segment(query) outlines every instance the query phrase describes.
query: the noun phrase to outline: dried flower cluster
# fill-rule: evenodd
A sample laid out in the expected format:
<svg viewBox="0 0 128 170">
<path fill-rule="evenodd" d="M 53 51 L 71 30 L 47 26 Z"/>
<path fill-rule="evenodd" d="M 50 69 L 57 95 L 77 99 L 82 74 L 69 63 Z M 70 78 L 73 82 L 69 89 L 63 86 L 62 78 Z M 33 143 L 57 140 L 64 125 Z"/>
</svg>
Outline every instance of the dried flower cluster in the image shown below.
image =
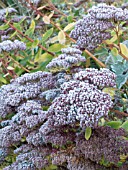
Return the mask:
<svg viewBox="0 0 128 170">
<path fill-rule="evenodd" d="M 115 0 L 95 0 L 95 2 L 100 3 L 110 3 L 108 4 L 115 2 Z"/>
<path fill-rule="evenodd" d="M 120 129 L 116 130 L 106 126 L 107 127 L 99 127 L 95 128 L 91 137 L 88 141 L 84 139 L 84 135 L 82 134 L 77 136 L 76 141 L 76 154 L 80 155 L 79 154 L 81 153 L 84 154 L 85 159 L 89 159 L 96 162 L 100 162 L 100 161 L 102 158 L 107 161 L 109 162 L 118 163 L 118 162 L 120 159 L 120 155 L 127 155 L 128 151 L 128 143 L 127 141 L 122 139 L 121 136 L 125 136 L 125 132 L 124 129 Z"/>
<path fill-rule="evenodd" d="M 18 40 L 14 40 L 14 42 L 10 40 L 6 40 L 0 43 L 0 53 L 3 51 L 8 52 L 14 50 L 25 50 L 26 48 L 26 44 Z"/>
<path fill-rule="evenodd" d="M 89 51 L 93 51 L 94 49 L 98 47 L 98 45 L 102 43 L 102 41 L 107 39 L 111 38 L 111 35 L 109 31 L 110 30 L 115 27 L 114 22 L 121 21 L 127 21 L 128 19 L 128 11 L 127 9 L 115 8 L 117 7 L 107 5 L 103 3 L 102 3 L 95 6 L 94 6 L 90 9 L 89 10 L 87 15 L 82 19 L 77 22 L 74 30 L 71 31 L 70 36 L 76 40 L 77 40 L 77 44 L 81 50 L 82 49 L 85 48 L 89 50 Z"/>
<path fill-rule="evenodd" d="M 126 139 L 126 132 L 122 129 L 115 130 L 107 126 L 100 126 L 99 122 L 102 117 L 109 118 L 109 111 L 113 104 L 112 100 L 110 95 L 101 90 L 105 87 L 116 87 L 115 81 L 116 77 L 115 74 L 106 68 L 100 69 L 88 68 L 86 69 L 80 65 L 86 61 L 78 47 L 93 50 L 104 40 L 110 38 L 110 34 L 108 30 L 114 27 L 112 20 L 118 21 L 123 20 L 127 20 L 127 10 L 118 9 L 114 7 L 102 4 L 89 10 L 89 14 L 77 23 L 75 29 L 71 32 L 71 36 L 77 40 L 77 46 L 62 49 L 62 54 L 55 58 L 46 66 L 49 72 L 44 72 L 40 71 L 33 73 L 27 73 L 15 79 L 11 80 L 10 84 L 2 86 L 0 90 L 0 163 L 4 162 L 8 156 L 16 155 L 16 160 L 2 170 L 38 170 L 48 167 L 52 164 L 57 166 L 58 169 L 81 170 L 90 170 L 107 169 L 104 163 L 107 162 L 106 166 L 117 165 L 120 160 L 120 156 L 123 155 L 127 156 L 128 150 L 128 142 Z M 0 43 L 0 52 L 4 51 L 8 52 L 12 50 L 26 50 L 26 45 L 18 40 L 13 41 L 7 40 Z M 87 139 L 86 141 L 84 133 L 87 127 L 91 127 L 92 133 L 88 141 Z M 6 39 L 6 32 L 1 32 L 0 34 L 3 35 L 2 40 Z M 5 14 L 3 11 L 2 18 Z"/>
<path fill-rule="evenodd" d="M 18 11 L 16 9 L 12 8 L 3 8 L 5 9 L 0 9 L 0 21 L 3 21 L 5 18 L 6 13 L 10 13 L 8 14 L 12 13 L 16 13 Z"/>
<path fill-rule="evenodd" d="M 81 62 L 85 62 L 85 60 L 86 62 L 85 57 L 81 56 L 82 52 L 78 49 L 69 47 L 67 48 L 62 49 L 62 53 L 64 53 L 60 55 L 56 58 L 51 61 L 47 66 L 47 68 L 54 71 L 54 70 L 56 71 L 65 70 L 74 66 L 76 66 Z"/>
<path fill-rule="evenodd" d="M 120 21 L 127 21 L 128 19 L 128 10 L 126 9 L 116 8 L 115 6 L 111 6 L 104 4 L 106 3 L 102 3 L 100 4 L 96 5 L 98 6 L 94 6 L 88 11 L 91 16 L 99 20 L 104 20 L 107 21 L 105 20 L 117 21 L 115 22 Z"/>
</svg>

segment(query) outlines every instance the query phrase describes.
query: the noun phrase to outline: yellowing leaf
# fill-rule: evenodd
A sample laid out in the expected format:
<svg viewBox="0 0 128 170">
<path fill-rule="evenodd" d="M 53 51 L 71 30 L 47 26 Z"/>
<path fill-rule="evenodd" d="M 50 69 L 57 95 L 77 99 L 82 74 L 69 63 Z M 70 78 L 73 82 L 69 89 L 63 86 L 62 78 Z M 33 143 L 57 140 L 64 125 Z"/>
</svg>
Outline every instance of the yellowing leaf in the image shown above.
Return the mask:
<svg viewBox="0 0 128 170">
<path fill-rule="evenodd" d="M 64 29 L 64 31 L 70 30 L 75 24 L 75 22 L 68 24 Z"/>
<path fill-rule="evenodd" d="M 113 100 L 114 98 L 116 88 L 108 87 L 109 88 L 104 88 L 102 91 L 108 94 L 112 97 Z"/>
<path fill-rule="evenodd" d="M 38 20 L 40 17 L 39 13 L 35 19 L 36 20 Z"/>
<path fill-rule="evenodd" d="M 117 40 L 117 35 L 115 35 L 109 40 L 104 41 L 108 44 L 111 44 Z"/>
<path fill-rule="evenodd" d="M 31 22 L 30 28 L 36 29 L 35 28 L 35 21 L 33 19 Z"/>
<path fill-rule="evenodd" d="M 48 41 L 51 43 L 56 43 L 54 42 L 58 41 L 58 36 L 56 36 L 52 38 Z"/>
<path fill-rule="evenodd" d="M 53 16 L 54 12 L 54 11 L 48 16 L 45 15 L 43 18 L 43 20 L 45 24 L 50 24 L 50 18 Z"/>
<path fill-rule="evenodd" d="M 44 16 L 43 19 L 44 23 L 46 24 L 50 24 L 50 18 L 48 16 Z"/>
<path fill-rule="evenodd" d="M 11 66 L 8 66 L 7 69 L 9 70 L 13 70 L 15 69 Z"/>
<path fill-rule="evenodd" d="M 49 19 L 52 18 L 52 17 L 54 13 L 54 12 L 53 10 L 49 16 L 48 15 Z"/>
<path fill-rule="evenodd" d="M 61 51 L 61 49 L 66 47 L 66 46 L 58 43 L 56 44 L 51 45 L 48 49 L 48 51 L 53 52 L 57 52 Z"/>
<path fill-rule="evenodd" d="M 60 44 L 65 44 L 66 40 L 66 38 L 63 30 L 61 30 L 58 34 L 58 40 Z"/>
<path fill-rule="evenodd" d="M 42 6 L 38 8 L 37 9 L 37 10 L 41 10 L 45 8 L 47 6 Z"/>
<path fill-rule="evenodd" d="M 38 63 L 43 62 L 44 62 L 48 60 L 49 58 L 53 58 L 53 56 L 47 53 L 43 53 L 45 54 L 41 54 L 40 57 L 39 55 L 37 59 L 36 57 L 34 61 L 36 62 L 40 62 Z"/>
<path fill-rule="evenodd" d="M 122 43 L 120 43 L 120 46 L 122 54 L 124 54 L 127 58 L 128 56 L 128 49 L 126 45 Z"/>
</svg>

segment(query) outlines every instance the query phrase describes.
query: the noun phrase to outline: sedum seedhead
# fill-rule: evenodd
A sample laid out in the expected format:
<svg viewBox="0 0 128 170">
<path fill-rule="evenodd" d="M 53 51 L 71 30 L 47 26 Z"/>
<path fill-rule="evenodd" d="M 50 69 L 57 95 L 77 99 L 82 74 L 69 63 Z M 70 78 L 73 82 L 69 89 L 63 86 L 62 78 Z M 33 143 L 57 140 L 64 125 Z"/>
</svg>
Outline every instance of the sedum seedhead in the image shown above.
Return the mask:
<svg viewBox="0 0 128 170">
<path fill-rule="evenodd" d="M 46 67 L 47 68 L 54 71 L 54 70 L 56 71 L 65 70 L 74 66 L 77 66 L 80 62 L 84 62 L 86 61 L 84 57 L 80 55 L 83 53 L 78 49 L 69 47 L 67 48 L 62 49 L 62 53 L 64 53 L 60 55 L 56 58 L 51 61 Z"/>
</svg>

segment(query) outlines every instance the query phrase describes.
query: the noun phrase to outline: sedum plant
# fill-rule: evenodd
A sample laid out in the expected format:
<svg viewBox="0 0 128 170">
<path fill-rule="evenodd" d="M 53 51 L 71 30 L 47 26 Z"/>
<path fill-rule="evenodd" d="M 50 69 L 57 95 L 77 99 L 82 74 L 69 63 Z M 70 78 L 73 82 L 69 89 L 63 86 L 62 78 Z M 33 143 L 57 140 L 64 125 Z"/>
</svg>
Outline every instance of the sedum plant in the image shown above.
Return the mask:
<svg viewBox="0 0 128 170">
<path fill-rule="evenodd" d="M 58 26 L 61 22 L 56 25 L 53 18 L 59 13 L 64 16 L 59 20 L 62 20 L 65 15 L 54 6 L 54 3 L 47 1 L 47 5 L 37 9 L 39 1 L 26 1 L 30 11 L 36 11 L 36 19 L 31 21 L 27 30 L 22 31 L 20 27 L 24 22 L 29 22 L 30 18 L 26 16 L 25 20 L 21 17 L 17 18 L 10 17 L 10 22 L 7 21 L 7 9 L 1 10 L 0 22 L 7 23 L 0 26 L 3 30 L 0 31 L 1 38 L 0 47 L 0 57 L 4 74 L 9 70 L 9 74 L 13 76 L 0 87 L 0 169 L 5 170 L 50 170 L 54 169 L 59 170 L 97 170 L 101 169 L 110 170 L 123 170 L 127 169 L 128 163 L 128 147 L 127 92 L 127 43 L 125 40 L 126 46 L 123 42 L 124 37 L 120 37 L 120 31 L 121 27 L 127 27 L 128 11 L 126 7 L 122 8 L 118 8 L 104 3 L 99 4 L 90 8 L 85 16 L 76 23 L 73 29 L 74 23 L 70 23 L 63 29 Z M 105 65 L 100 61 L 95 52 L 102 48 L 108 48 L 106 53 L 101 51 L 101 55 L 110 55 L 114 63 Z M 43 16 L 43 24 L 47 25 L 48 29 L 41 39 L 40 32 L 35 32 L 36 28 L 36 21 Z M 44 16 L 39 10 L 55 10 L 53 12 Z M 44 67 L 37 66 L 43 57 L 50 58 L 40 65 L 44 63 Z M 21 73 L 15 74 L 14 63 L 21 68 Z M 18 12 L 12 8 L 8 8 L 8 15 Z M 66 16 L 69 23 L 75 20 L 70 16 Z M 101 1 L 109 4 L 115 1 Z M 54 25 L 54 30 L 50 27 L 50 23 Z M 113 34 L 116 38 L 113 42 L 112 38 Z M 54 44 L 54 40 L 60 42 Z M 54 31 L 59 28 L 59 32 Z M 72 45 L 71 40 L 74 42 Z M 94 62 L 97 62 L 97 66 Z"/>
</svg>

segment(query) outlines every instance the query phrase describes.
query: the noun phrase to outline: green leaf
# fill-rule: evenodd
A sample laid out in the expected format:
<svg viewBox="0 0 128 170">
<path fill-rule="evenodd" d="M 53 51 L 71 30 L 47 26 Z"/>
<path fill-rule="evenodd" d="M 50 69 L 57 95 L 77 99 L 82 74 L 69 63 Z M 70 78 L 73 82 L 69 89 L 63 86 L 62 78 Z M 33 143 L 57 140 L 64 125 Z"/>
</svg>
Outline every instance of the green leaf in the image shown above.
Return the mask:
<svg viewBox="0 0 128 170">
<path fill-rule="evenodd" d="M 53 56 L 47 53 L 41 54 L 40 55 L 40 50 L 38 55 L 36 55 L 34 62 L 40 62 L 38 63 L 44 62 L 48 60 L 53 58 Z"/>
<path fill-rule="evenodd" d="M 9 28 L 9 24 L 8 26 L 9 21 L 7 24 L 3 25 L 0 26 L 0 30 L 5 30 Z"/>
<path fill-rule="evenodd" d="M 87 127 L 85 133 L 85 139 L 88 140 L 89 140 L 90 136 L 91 138 L 92 131 L 91 127 Z"/>
<path fill-rule="evenodd" d="M 119 129 L 121 125 L 121 121 L 112 121 L 108 122 L 105 124 L 113 128 L 114 129 Z"/>
<path fill-rule="evenodd" d="M 73 22 L 71 23 L 69 23 L 64 29 L 64 31 L 68 31 L 72 29 L 75 25 L 77 23 Z"/>
<path fill-rule="evenodd" d="M 121 126 L 121 128 L 124 128 L 127 132 L 128 130 L 128 120 L 126 120 Z"/>
<path fill-rule="evenodd" d="M 73 15 L 72 17 L 71 15 L 67 17 L 68 22 L 71 23 L 73 20 Z"/>
<path fill-rule="evenodd" d="M 52 34 L 53 32 L 53 28 L 52 28 L 48 30 L 47 30 L 45 34 L 43 35 L 42 40 L 43 42 L 47 40 Z"/>
<path fill-rule="evenodd" d="M 7 83 L 6 79 L 1 76 L 0 77 L 0 82 L 4 83 L 5 85 Z"/>
<path fill-rule="evenodd" d="M 17 31 L 15 31 L 12 35 L 11 33 L 10 39 L 16 35 L 17 33 Z"/>
<path fill-rule="evenodd" d="M 114 47 L 113 49 L 112 47 L 111 53 L 115 56 L 119 55 L 118 54 L 118 50 Z"/>
<path fill-rule="evenodd" d="M 32 45 L 33 48 L 37 47 L 38 43 L 39 45 L 39 40 L 37 39 L 33 41 L 35 42 L 32 43 Z"/>
<path fill-rule="evenodd" d="M 53 52 L 57 52 L 61 51 L 61 49 L 66 47 L 66 46 L 58 43 L 56 44 L 51 45 L 48 49 L 48 51 Z"/>
<path fill-rule="evenodd" d="M 30 28 L 26 30 L 25 35 L 31 36 L 33 33 L 33 28 Z"/>
<path fill-rule="evenodd" d="M 15 23 L 13 24 L 15 28 L 21 31 L 22 29 L 21 25 L 19 23 Z"/>
</svg>

